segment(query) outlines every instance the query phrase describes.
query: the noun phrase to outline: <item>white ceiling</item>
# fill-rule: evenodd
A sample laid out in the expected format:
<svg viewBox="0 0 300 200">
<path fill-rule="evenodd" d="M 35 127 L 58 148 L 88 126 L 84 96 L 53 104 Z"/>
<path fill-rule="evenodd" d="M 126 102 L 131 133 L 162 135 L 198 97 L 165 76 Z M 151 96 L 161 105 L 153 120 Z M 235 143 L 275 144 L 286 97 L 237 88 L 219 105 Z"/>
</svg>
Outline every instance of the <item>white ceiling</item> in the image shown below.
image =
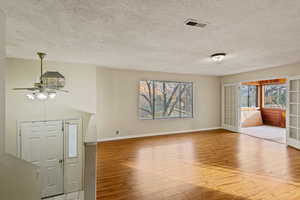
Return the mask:
<svg viewBox="0 0 300 200">
<path fill-rule="evenodd" d="M 231 74 L 286 64 L 300 62 L 300 0 L 294 0 L 25 0 L 0 0 L 1 7 L 7 15 L 7 53 L 9 57 L 36 58 L 35 51 L 47 51 L 49 60 L 97 64 L 103 66 L 117 68 L 212 75 L 222 75 Z M 184 21 L 188 18 L 195 18 L 208 23 L 207 27 L 203 29 L 195 27 L 184 26 Z M 226 52 L 228 55 L 224 61 L 218 64 L 211 61 L 208 56 L 217 52 Z"/>
</svg>

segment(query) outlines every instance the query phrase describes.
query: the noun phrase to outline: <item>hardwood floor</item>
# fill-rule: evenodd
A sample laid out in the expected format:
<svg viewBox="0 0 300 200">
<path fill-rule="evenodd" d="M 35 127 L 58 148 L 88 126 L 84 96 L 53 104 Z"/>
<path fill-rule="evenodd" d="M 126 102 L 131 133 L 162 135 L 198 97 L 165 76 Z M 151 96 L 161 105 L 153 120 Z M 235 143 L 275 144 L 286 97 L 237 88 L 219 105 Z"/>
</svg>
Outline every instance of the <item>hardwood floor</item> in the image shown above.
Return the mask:
<svg viewBox="0 0 300 200">
<path fill-rule="evenodd" d="M 99 143 L 98 147 L 97 170 L 98 174 L 97 181 L 97 200 L 198 200 L 264 200 L 300 200 L 300 151 L 292 148 L 287 148 L 285 145 L 223 130 L 216 130 L 197 133 L 193 133 L 133 139 Z"/>
</svg>

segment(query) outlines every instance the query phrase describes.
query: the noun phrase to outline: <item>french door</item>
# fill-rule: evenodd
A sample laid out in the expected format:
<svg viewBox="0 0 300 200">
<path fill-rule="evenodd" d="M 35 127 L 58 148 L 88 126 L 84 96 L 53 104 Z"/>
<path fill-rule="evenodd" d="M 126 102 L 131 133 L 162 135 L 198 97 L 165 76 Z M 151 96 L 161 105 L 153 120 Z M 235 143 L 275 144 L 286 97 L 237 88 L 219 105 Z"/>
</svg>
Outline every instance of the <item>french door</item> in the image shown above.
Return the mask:
<svg viewBox="0 0 300 200">
<path fill-rule="evenodd" d="M 21 159 L 28 161 L 38 166 L 40 171 L 39 171 L 41 183 L 41 196 L 46 197 L 61 194 L 63 193 L 63 137 L 63 121 L 36 121 L 34 122 L 22 122 L 20 125 L 20 153 Z"/>
<path fill-rule="evenodd" d="M 300 76 L 296 77 L 294 77 L 289 79 L 288 93 L 287 112 L 287 142 L 286 140 L 287 145 L 291 146 L 295 148 L 300 149 Z"/>
<path fill-rule="evenodd" d="M 224 84 L 222 88 L 222 128 L 232 131 L 237 132 L 239 131 L 239 86 L 238 82 L 233 84 Z"/>
</svg>

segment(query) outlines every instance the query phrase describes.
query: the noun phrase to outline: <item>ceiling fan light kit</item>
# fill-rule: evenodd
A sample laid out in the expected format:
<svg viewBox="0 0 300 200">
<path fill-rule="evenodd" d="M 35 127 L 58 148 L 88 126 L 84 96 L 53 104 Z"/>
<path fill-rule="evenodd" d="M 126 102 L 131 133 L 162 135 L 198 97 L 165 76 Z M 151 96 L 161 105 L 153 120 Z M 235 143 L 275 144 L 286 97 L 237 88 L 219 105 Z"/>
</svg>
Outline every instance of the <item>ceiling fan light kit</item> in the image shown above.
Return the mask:
<svg viewBox="0 0 300 200">
<path fill-rule="evenodd" d="M 30 93 L 26 94 L 27 98 L 31 100 L 35 100 L 36 99 L 41 100 L 54 99 L 56 96 L 57 95 L 56 92 L 39 92 L 35 93 Z"/>
<path fill-rule="evenodd" d="M 47 54 L 40 52 L 37 53 L 41 61 L 40 70 L 41 68 L 40 82 L 34 83 L 34 87 L 28 88 L 14 88 L 14 90 L 23 90 L 30 91 L 30 92 L 26 94 L 27 98 L 31 100 L 36 100 L 34 99 L 41 100 L 53 99 L 57 96 L 57 92 L 69 92 L 61 89 L 65 86 L 65 77 L 61 74 L 59 72 L 53 71 L 47 71 L 43 74 L 43 60 Z"/>
<path fill-rule="evenodd" d="M 33 100 L 36 98 L 35 94 L 29 93 L 25 95 L 28 97 L 26 98 Z"/>
<path fill-rule="evenodd" d="M 37 99 L 41 100 L 45 100 L 48 99 L 48 94 L 47 93 L 43 93 L 41 92 L 34 95 L 38 98 Z"/>
</svg>

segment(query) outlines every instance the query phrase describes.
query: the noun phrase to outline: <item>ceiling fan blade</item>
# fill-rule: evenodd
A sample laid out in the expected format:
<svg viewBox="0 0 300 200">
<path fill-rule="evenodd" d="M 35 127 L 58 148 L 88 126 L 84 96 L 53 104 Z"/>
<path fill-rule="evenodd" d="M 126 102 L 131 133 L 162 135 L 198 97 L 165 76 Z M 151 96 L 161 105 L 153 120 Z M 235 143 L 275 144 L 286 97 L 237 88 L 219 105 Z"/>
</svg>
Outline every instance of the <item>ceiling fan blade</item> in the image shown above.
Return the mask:
<svg viewBox="0 0 300 200">
<path fill-rule="evenodd" d="M 32 91 L 39 90 L 39 88 L 13 88 L 13 90 L 27 90 Z"/>
<path fill-rule="evenodd" d="M 69 91 L 60 89 L 55 90 L 61 92 L 69 93 Z"/>
</svg>

